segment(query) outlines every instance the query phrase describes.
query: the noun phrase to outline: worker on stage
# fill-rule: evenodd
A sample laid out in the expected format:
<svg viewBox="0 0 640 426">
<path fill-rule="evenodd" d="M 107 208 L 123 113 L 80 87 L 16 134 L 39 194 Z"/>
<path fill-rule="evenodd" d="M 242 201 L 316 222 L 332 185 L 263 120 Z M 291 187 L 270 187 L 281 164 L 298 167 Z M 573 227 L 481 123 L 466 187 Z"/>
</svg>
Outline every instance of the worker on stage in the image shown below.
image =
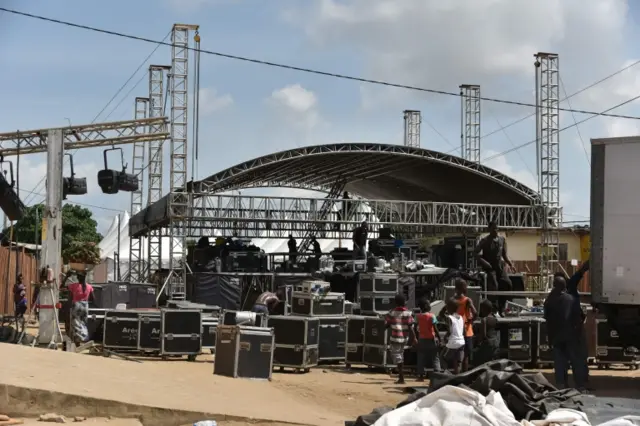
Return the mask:
<svg viewBox="0 0 640 426">
<path fill-rule="evenodd" d="M 297 260 L 297 242 L 295 238 L 294 238 L 292 234 L 289 234 L 289 238 L 287 243 L 289 255 L 289 260 L 291 264 L 295 264 Z"/>
<path fill-rule="evenodd" d="M 368 233 L 368 225 L 366 221 L 362 221 L 360 225 L 353 230 L 352 238 L 353 246 L 353 253 L 354 259 L 366 259 L 366 248 Z"/>
<path fill-rule="evenodd" d="M 498 227 L 495 221 L 490 221 L 488 228 L 488 235 L 480 240 L 475 250 L 476 259 L 479 263 L 486 274 L 487 281 L 486 290 L 491 291 L 511 291 L 512 285 L 506 267 L 513 271 L 513 265 L 508 255 L 506 238 L 498 234 Z M 491 296 L 487 298 L 493 302 L 495 311 L 499 314 L 503 316 L 508 297 L 498 296 Z"/>
<path fill-rule="evenodd" d="M 312 270 L 318 270 L 320 267 L 320 259 L 322 255 L 322 250 L 320 244 L 317 240 L 314 234 L 310 237 L 310 241 L 312 248 L 312 250 L 314 254 L 312 264 L 313 265 Z M 311 260 L 311 257 L 308 259 Z"/>
</svg>

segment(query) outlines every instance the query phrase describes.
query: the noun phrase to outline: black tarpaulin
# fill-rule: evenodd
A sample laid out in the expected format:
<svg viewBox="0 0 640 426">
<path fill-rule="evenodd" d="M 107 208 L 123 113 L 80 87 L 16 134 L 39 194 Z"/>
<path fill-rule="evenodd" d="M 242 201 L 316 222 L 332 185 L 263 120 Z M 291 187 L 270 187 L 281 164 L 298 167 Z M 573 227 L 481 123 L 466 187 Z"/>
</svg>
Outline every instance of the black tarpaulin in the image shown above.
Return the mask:
<svg viewBox="0 0 640 426">
<path fill-rule="evenodd" d="M 241 284 L 239 278 L 226 274 L 211 272 L 215 267 L 215 262 L 211 261 L 206 265 L 200 266 L 193 274 L 193 293 L 192 302 L 213 306 L 218 306 L 224 310 L 239 310 L 241 302 Z"/>
</svg>

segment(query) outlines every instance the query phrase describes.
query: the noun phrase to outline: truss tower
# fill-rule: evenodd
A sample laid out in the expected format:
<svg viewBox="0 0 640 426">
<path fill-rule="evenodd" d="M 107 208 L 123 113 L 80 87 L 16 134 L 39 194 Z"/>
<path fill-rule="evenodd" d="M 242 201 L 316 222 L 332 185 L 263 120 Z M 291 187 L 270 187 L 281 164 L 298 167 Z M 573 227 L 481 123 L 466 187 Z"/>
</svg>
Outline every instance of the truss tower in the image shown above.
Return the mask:
<svg viewBox="0 0 640 426">
<path fill-rule="evenodd" d="M 151 205 L 161 199 L 163 195 L 163 140 L 159 140 L 149 143 L 148 150 L 148 190 L 147 205 Z M 171 68 L 165 65 L 151 65 L 149 68 L 149 117 L 156 117 L 165 116 L 165 77 L 168 78 L 168 73 Z M 148 270 L 146 275 L 150 278 L 153 273 L 162 267 L 161 260 L 162 246 L 162 233 L 159 228 L 151 232 L 147 241 L 148 247 L 147 251 L 148 259 Z"/>
<path fill-rule="evenodd" d="M 169 176 L 170 184 L 169 209 L 172 216 L 169 232 L 169 268 L 172 272 L 171 281 L 168 288 L 169 296 L 173 299 L 184 299 L 186 295 L 186 254 L 187 220 L 191 205 L 190 195 L 187 191 L 188 153 L 188 126 L 189 122 L 188 111 L 190 33 L 195 31 L 192 49 L 197 57 L 200 47 L 200 37 L 198 33 L 199 25 L 174 24 L 172 32 L 172 76 L 170 84 L 171 102 L 171 111 L 170 172 Z"/>
<path fill-rule="evenodd" d="M 419 148 L 420 146 L 421 115 L 421 111 L 409 110 L 405 110 L 403 114 L 404 114 L 404 145 L 406 146 Z"/>
<path fill-rule="evenodd" d="M 131 193 L 131 203 L 130 212 L 132 216 L 141 211 L 144 205 L 143 203 L 145 156 L 145 147 L 143 142 L 134 142 L 133 146 L 132 173 L 138 177 L 139 183 L 138 190 Z M 129 263 L 129 280 L 133 282 L 140 282 L 144 280 L 143 269 L 141 238 L 130 238 Z M 135 100 L 135 120 L 145 119 L 148 115 L 149 98 L 137 97 Z"/>
<path fill-rule="evenodd" d="M 562 221 L 559 196 L 559 65 L 559 59 L 557 54 L 539 52 L 535 56 L 537 115 L 537 148 L 539 163 L 539 182 L 540 198 L 545 214 L 540 245 L 540 272 L 544 277 L 557 271 L 558 263 L 559 231 Z"/>
<path fill-rule="evenodd" d="M 481 102 L 480 85 L 460 85 L 461 107 L 461 156 L 465 159 L 479 164 L 481 160 Z"/>
</svg>

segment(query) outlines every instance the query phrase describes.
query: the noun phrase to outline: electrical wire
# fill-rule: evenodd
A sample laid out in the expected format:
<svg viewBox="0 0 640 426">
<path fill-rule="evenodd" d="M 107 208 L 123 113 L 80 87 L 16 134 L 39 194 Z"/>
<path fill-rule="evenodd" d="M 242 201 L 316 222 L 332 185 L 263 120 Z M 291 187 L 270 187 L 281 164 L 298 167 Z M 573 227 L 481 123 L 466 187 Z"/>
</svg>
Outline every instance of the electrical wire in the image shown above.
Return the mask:
<svg viewBox="0 0 640 426">
<path fill-rule="evenodd" d="M 571 114 L 579 138 L 587 161 L 590 167 L 591 163 L 584 139 L 580 130 L 575 113 L 572 112 Z M 571 104 L 567 96 L 566 88 L 563 81 L 561 77 L 559 76 L 560 85 L 566 98 L 568 104 L 571 109 Z"/>
<path fill-rule="evenodd" d="M 458 97 L 464 96 L 459 93 L 440 90 L 423 88 L 409 85 L 379 80 L 370 79 L 314 69 L 262 60 L 236 55 L 202 49 L 180 46 L 181 48 L 224 58 L 261 65 L 335 78 L 371 84 L 449 96 Z M 174 44 L 148 38 L 70 22 L 0 7 L 0 10 L 17 15 L 47 22 L 128 39 L 172 47 Z M 560 111 L 571 111 L 582 114 L 639 120 L 638 116 L 607 114 L 584 110 L 572 110 L 564 108 L 559 108 Z M 479 97 L 484 101 L 513 105 L 539 108 L 536 104 L 485 97 Z"/>
<path fill-rule="evenodd" d="M 512 152 L 516 151 L 525 147 L 536 143 L 538 140 L 537 138 L 524 144 L 518 145 L 513 148 L 494 155 L 487 157 L 481 161 L 484 162 L 506 155 Z M 558 134 L 559 133 L 584 123 L 600 115 L 593 115 L 582 120 L 575 122 L 572 124 L 558 130 Z M 640 99 L 640 95 L 637 96 L 607 109 L 603 111 L 602 117 L 607 112 L 621 107 L 637 100 Z"/>
<path fill-rule="evenodd" d="M 151 52 L 140 64 L 120 88 L 116 92 L 93 119 L 91 124 L 94 124 L 103 113 L 124 89 L 135 76 L 150 59 L 162 44 L 157 44 L 155 48 Z M 122 97 L 118 103 L 105 118 L 105 120 L 111 116 L 128 97 L 131 92 L 143 81 L 147 74 L 143 74 L 142 76 L 128 92 Z M 39 188 L 45 183 L 46 177 L 45 175 L 32 189 L 36 194 L 40 190 Z M 170 30 L 162 40 L 163 44 L 172 32 Z M 25 205 L 33 199 L 29 196 L 25 201 Z M 71 154 L 73 156 L 79 149 L 75 149 Z M 66 165 L 69 160 L 65 159 L 63 166 Z"/>
<path fill-rule="evenodd" d="M 565 90 L 565 98 L 560 100 L 560 102 L 564 102 L 616 76 L 627 70 L 636 66 L 640 63 L 640 59 L 604 77 L 598 80 L 567 96 Z M 505 129 L 506 129 L 526 120 L 531 117 L 535 116 L 536 112 L 530 114 L 514 121 L 501 128 L 492 131 L 485 135 L 481 136 L 482 139 L 486 138 L 500 132 Z"/>
</svg>

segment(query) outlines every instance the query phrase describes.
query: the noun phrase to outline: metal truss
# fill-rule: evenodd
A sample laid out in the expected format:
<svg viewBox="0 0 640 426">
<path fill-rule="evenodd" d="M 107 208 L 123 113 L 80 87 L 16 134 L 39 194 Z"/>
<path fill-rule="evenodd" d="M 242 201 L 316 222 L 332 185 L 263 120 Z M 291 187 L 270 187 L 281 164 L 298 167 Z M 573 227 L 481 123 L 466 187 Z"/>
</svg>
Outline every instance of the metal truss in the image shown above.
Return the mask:
<svg viewBox="0 0 640 426">
<path fill-rule="evenodd" d="M 50 130 L 62 130 L 65 151 L 77 149 L 118 145 L 138 142 L 143 143 L 158 139 L 163 140 L 169 138 L 167 127 L 168 121 L 166 117 L 155 117 L 143 119 L 70 126 L 57 129 L 43 129 L 5 133 L 0 133 L 0 155 L 7 156 L 22 154 L 42 153 L 47 151 L 47 135 Z"/>
<path fill-rule="evenodd" d="M 461 115 L 461 153 L 462 157 L 471 162 L 480 163 L 481 159 L 481 97 L 479 85 L 470 85 L 466 84 L 460 86 L 461 106 L 462 110 Z"/>
<path fill-rule="evenodd" d="M 540 164 L 539 168 L 540 180 L 540 200 L 545 209 L 547 219 L 542 231 L 540 255 L 540 274 L 551 274 L 557 271 L 559 242 L 559 230 L 549 224 L 562 223 L 559 195 L 559 91 L 559 59 L 557 54 L 545 53 L 537 53 L 536 58 L 536 75 L 538 98 L 537 112 L 538 124 L 538 148 Z"/>
<path fill-rule="evenodd" d="M 131 215 L 134 215 L 143 209 L 144 182 L 144 173 L 145 147 L 143 143 L 135 142 L 133 146 L 132 173 L 138 177 L 139 183 L 138 190 L 131 192 L 131 205 L 130 209 Z M 130 238 L 129 263 L 129 279 L 134 282 L 141 282 L 144 278 L 142 270 L 143 265 L 142 256 L 141 238 Z M 135 120 L 140 119 L 147 118 L 148 110 L 149 98 L 137 97 L 135 100 Z"/>
<path fill-rule="evenodd" d="M 207 178 L 199 183 L 206 187 L 206 192 L 215 193 L 249 187 L 270 186 L 293 186 L 319 188 L 329 191 L 337 177 L 341 176 L 349 182 L 359 179 L 368 179 L 382 174 L 386 168 L 395 167 L 405 159 L 423 159 L 431 162 L 449 165 L 495 181 L 533 202 L 539 202 L 539 194 L 525 185 L 495 170 L 459 157 L 425 149 L 395 145 L 363 143 L 341 143 L 298 148 L 267 155 L 233 166 Z M 385 154 L 384 159 L 374 164 L 364 156 L 359 166 L 346 169 L 344 164 L 337 165 L 340 155 L 348 153 L 364 154 L 373 153 Z M 269 173 L 264 173 L 259 169 L 269 167 Z M 296 169 L 291 166 L 294 160 L 298 160 Z"/>
<path fill-rule="evenodd" d="M 446 228 L 467 229 L 484 229 L 490 220 L 495 220 L 502 229 L 538 229 L 542 227 L 542 212 L 540 206 L 485 205 L 459 203 L 365 200 L 354 199 L 341 201 L 350 213 L 346 220 L 335 206 L 329 213 L 320 211 L 326 200 L 322 198 L 263 197 L 232 195 L 213 195 L 205 193 L 194 193 L 194 205 L 187 221 L 188 227 L 187 237 L 227 235 L 250 238 L 285 238 L 290 233 L 299 238 L 303 238 L 312 230 L 318 238 L 340 238 L 340 231 L 335 228 L 336 224 L 354 227 L 363 220 L 367 220 L 373 233 L 383 226 L 395 228 L 400 227 L 415 235 L 430 235 L 437 229 Z"/>
<path fill-rule="evenodd" d="M 148 188 L 147 205 L 150 205 L 160 200 L 163 195 L 163 152 L 164 140 L 153 140 L 148 147 L 148 166 L 147 170 L 148 178 Z M 160 116 L 165 114 L 165 80 L 171 67 L 164 65 L 150 65 L 149 70 L 149 116 L 152 117 Z M 153 274 L 163 266 L 161 264 L 162 242 L 160 230 L 154 230 L 149 236 L 147 243 L 148 268 L 146 276 L 150 279 Z"/>
<path fill-rule="evenodd" d="M 200 38 L 198 34 L 199 25 L 174 24 L 172 32 L 172 47 L 171 108 L 171 136 L 170 159 L 170 189 L 169 208 L 171 212 L 171 217 L 169 238 L 170 242 L 169 267 L 174 273 L 175 278 L 169 287 L 169 296 L 173 299 L 184 299 L 186 295 L 186 266 L 183 261 L 186 257 L 186 219 L 190 205 L 190 197 L 185 191 L 187 186 L 188 148 L 188 116 L 189 38 L 191 30 L 195 32 L 194 43 L 194 52 L 199 55 Z"/>
<path fill-rule="evenodd" d="M 409 110 L 405 110 L 403 114 L 404 114 L 404 145 L 406 146 L 420 148 L 420 137 L 421 115 L 420 111 Z"/>
</svg>

